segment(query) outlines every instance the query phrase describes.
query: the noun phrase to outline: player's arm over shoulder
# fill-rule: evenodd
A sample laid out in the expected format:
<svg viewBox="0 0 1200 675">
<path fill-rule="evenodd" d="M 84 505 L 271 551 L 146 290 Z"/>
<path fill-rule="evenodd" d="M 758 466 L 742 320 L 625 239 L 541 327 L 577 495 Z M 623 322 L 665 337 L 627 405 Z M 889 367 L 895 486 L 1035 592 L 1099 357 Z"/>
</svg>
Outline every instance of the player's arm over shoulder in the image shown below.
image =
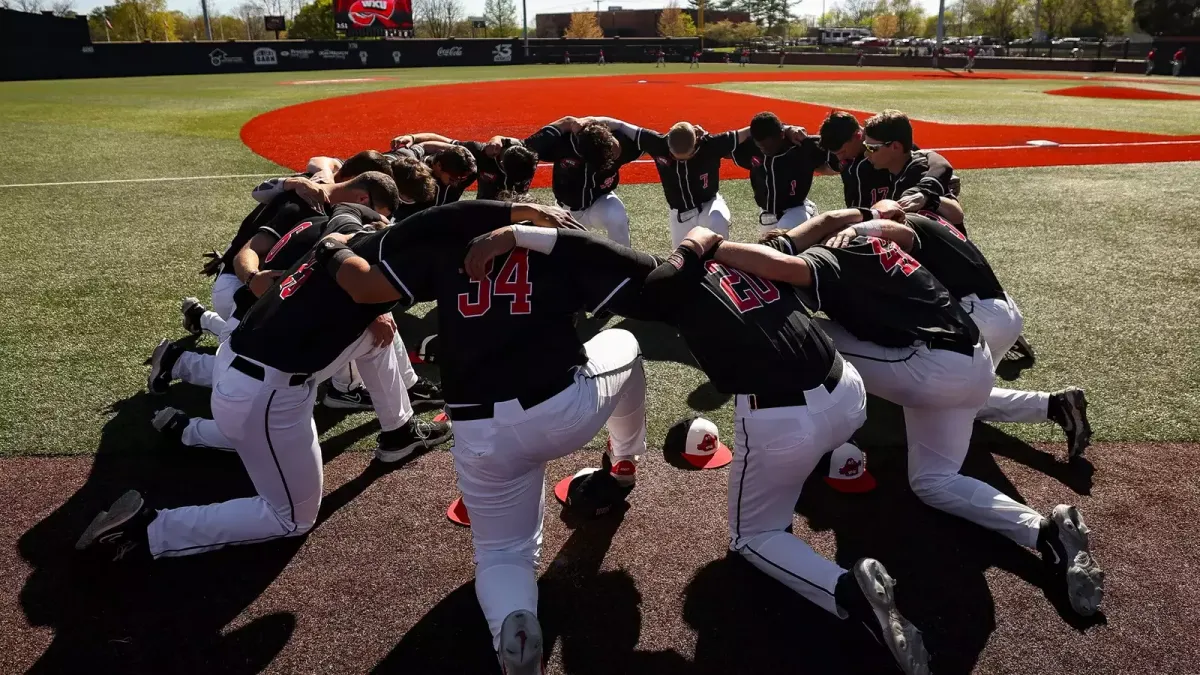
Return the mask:
<svg viewBox="0 0 1200 675">
<path fill-rule="evenodd" d="M 773 239 L 770 245 L 725 242 L 717 249 L 714 259 L 721 264 L 744 271 L 765 279 L 783 282 L 802 287 L 812 286 L 812 272 L 807 260 L 790 253 L 791 241 L 772 243 L 781 240 L 787 240 L 786 235 Z"/>
</svg>

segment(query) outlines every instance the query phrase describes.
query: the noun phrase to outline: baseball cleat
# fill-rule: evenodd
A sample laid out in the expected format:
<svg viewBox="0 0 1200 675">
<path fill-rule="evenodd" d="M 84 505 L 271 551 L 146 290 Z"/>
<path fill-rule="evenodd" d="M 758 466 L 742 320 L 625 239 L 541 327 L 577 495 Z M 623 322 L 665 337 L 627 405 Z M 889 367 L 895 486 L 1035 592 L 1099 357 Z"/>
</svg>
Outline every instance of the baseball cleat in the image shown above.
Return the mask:
<svg viewBox="0 0 1200 675">
<path fill-rule="evenodd" d="M 407 390 L 410 400 L 413 404 L 420 403 L 436 406 L 440 406 L 444 405 L 444 397 L 439 385 L 421 376 L 412 387 Z"/>
<path fill-rule="evenodd" d="M 169 439 L 182 444 L 182 435 L 190 420 L 189 416 L 180 410 L 172 407 L 167 407 L 157 411 L 152 419 L 152 424 L 155 429 Z"/>
<path fill-rule="evenodd" d="M 621 488 L 630 489 L 636 485 L 637 458 L 636 456 L 617 459 L 612 453 L 612 442 L 609 438 L 608 447 L 602 458 L 602 468 L 609 472 Z"/>
<path fill-rule="evenodd" d="M 380 432 L 375 456 L 380 462 L 390 463 L 400 461 L 419 449 L 428 449 L 446 442 L 452 438 L 451 422 L 427 422 L 422 420 L 412 419 L 400 429 Z"/>
<path fill-rule="evenodd" d="M 151 368 L 147 382 L 147 388 L 150 394 L 162 394 L 167 391 L 173 378 L 172 371 L 175 364 L 183 350 L 167 339 L 163 339 L 155 349 L 151 358 Z"/>
<path fill-rule="evenodd" d="M 894 592 L 895 581 L 888 574 L 881 562 L 870 558 L 863 558 L 854 564 L 851 570 L 858 587 L 868 603 L 877 623 L 877 630 L 871 630 L 888 648 L 900 669 L 907 675 L 929 675 L 929 655 L 925 649 L 920 631 L 910 622 L 902 616 L 896 606 Z"/>
<path fill-rule="evenodd" d="M 200 318 L 207 310 L 205 306 L 195 297 L 184 297 L 181 303 L 182 323 L 183 329 L 194 335 L 200 335 L 203 331 Z"/>
<path fill-rule="evenodd" d="M 106 555 L 111 554 L 113 562 L 121 560 L 140 547 L 148 548 L 146 528 L 154 518 L 155 512 L 146 508 L 142 496 L 136 490 L 129 490 L 113 503 L 107 511 L 101 511 L 92 521 L 82 534 L 74 547 L 80 551 L 95 547 Z"/>
<path fill-rule="evenodd" d="M 509 614 L 502 623 L 500 637 L 500 645 L 497 654 L 503 675 L 544 675 L 542 662 L 543 650 L 543 638 L 540 624 L 534 614 L 526 610 L 518 610 Z"/>
<path fill-rule="evenodd" d="M 1068 458 L 1071 459 L 1082 456 L 1085 450 L 1090 444 L 1092 432 L 1087 416 L 1087 402 L 1084 390 L 1077 387 L 1072 387 L 1051 394 L 1048 413 L 1048 417 L 1060 425 L 1065 433 L 1068 445 Z"/>
<path fill-rule="evenodd" d="M 1060 504 L 1054 508 L 1050 516 L 1043 521 L 1038 537 L 1038 548 L 1046 562 L 1064 576 L 1068 599 L 1074 611 L 1083 616 L 1092 616 L 1098 611 L 1103 599 L 1104 573 L 1090 552 L 1089 541 L 1090 532 L 1076 507 Z"/>
<path fill-rule="evenodd" d="M 330 385 L 327 389 L 323 401 L 324 406 L 333 409 L 366 410 L 373 410 L 373 405 L 369 392 L 361 385 L 346 392 L 339 391 L 336 387 Z"/>
</svg>

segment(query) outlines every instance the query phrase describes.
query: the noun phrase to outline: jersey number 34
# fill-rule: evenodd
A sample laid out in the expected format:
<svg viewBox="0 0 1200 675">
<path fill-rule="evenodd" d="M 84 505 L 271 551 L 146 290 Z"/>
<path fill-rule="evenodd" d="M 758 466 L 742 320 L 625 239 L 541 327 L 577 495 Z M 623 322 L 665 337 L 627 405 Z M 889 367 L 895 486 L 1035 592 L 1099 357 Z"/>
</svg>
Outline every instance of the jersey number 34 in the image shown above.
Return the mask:
<svg viewBox="0 0 1200 675">
<path fill-rule="evenodd" d="M 523 315 L 531 313 L 532 284 L 529 280 L 529 268 L 528 251 L 524 249 L 514 249 L 510 254 L 498 273 L 493 278 L 492 271 L 495 262 L 490 263 L 487 275 L 482 280 L 471 280 L 472 290 L 458 295 L 458 309 L 464 317 L 471 318 L 483 316 L 491 309 L 495 296 L 507 296 L 511 298 L 508 309 L 511 315 Z"/>
</svg>

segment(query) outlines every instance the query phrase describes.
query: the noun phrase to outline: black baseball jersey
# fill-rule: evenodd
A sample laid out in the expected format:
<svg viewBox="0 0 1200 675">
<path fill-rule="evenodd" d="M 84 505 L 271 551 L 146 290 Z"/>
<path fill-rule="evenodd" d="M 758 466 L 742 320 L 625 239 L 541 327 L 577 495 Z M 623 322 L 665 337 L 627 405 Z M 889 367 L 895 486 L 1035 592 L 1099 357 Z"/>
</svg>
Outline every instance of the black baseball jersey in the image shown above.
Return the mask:
<svg viewBox="0 0 1200 675">
<path fill-rule="evenodd" d="M 620 153 L 618 158 L 608 170 L 598 172 L 584 161 L 577 149 L 575 135 L 551 126 L 546 126 L 525 140 L 524 144 L 538 154 L 540 160 L 553 163 L 552 183 L 554 197 L 563 207 L 573 211 L 579 211 L 588 208 L 600 197 L 613 191 L 619 185 L 619 170 L 621 166 L 637 159 L 642 153 L 635 140 L 620 133 L 613 134 L 620 144 Z"/>
<path fill-rule="evenodd" d="M 476 236 L 510 223 L 510 206 L 499 202 L 475 200 L 429 210 L 400 227 L 356 239 L 355 250 L 377 264 L 404 298 L 401 304 L 436 300 L 438 304 L 439 365 L 446 402 L 465 404 L 503 401 L 569 384 L 576 368 L 587 360 L 573 321 L 576 310 L 592 309 L 624 284 L 603 270 L 580 274 L 578 269 L 541 254 L 518 248 L 494 260 L 490 274 L 482 281 L 471 280 L 462 270 L 467 243 Z"/>
<path fill-rule="evenodd" d="M 749 171 L 756 204 L 765 212 L 780 216 L 789 209 L 804 206 L 812 184 L 814 172 L 828 166 L 837 166 L 836 156 L 820 148 L 818 137 L 807 137 L 800 144 L 790 145 L 783 151 L 773 156 L 765 156 L 751 138 L 737 146 L 732 158 L 737 165 Z"/>
<path fill-rule="evenodd" d="M 449 185 L 444 185 L 439 181 L 435 181 L 437 191 L 432 201 L 419 202 L 410 204 L 401 203 L 393 217 L 396 223 L 433 206 L 439 206 L 459 201 L 467 188 L 475 181 L 475 174 L 461 182 Z M 437 155 L 426 153 L 420 145 L 406 148 L 400 148 L 384 154 L 400 157 L 404 156 L 415 157 L 431 167 Z"/>
<path fill-rule="evenodd" d="M 947 289 L 954 298 L 959 299 L 971 294 L 977 295 L 980 299 L 1004 298 L 1004 291 L 994 272 L 980 250 L 966 236 L 950 223 L 934 214 L 926 211 L 919 214 L 906 214 L 907 223 L 917 234 L 911 253 L 912 257 L 931 272 Z"/>
<path fill-rule="evenodd" d="M 317 214 L 293 191 L 287 191 L 278 195 L 265 205 L 261 204 L 252 211 L 242 222 L 237 232 L 222 256 L 222 274 L 234 274 L 232 261 L 237 254 L 262 228 L 278 217 L 284 222 L 297 218 L 303 213 Z"/>
<path fill-rule="evenodd" d="M 941 197 L 949 194 L 950 179 L 953 174 L 953 168 L 946 159 L 937 152 L 925 150 L 912 150 L 909 161 L 898 175 L 893 176 L 888 170 L 875 168 L 867 158 L 865 154 L 854 160 L 841 170 L 846 203 L 848 207 L 869 207 L 883 199 L 897 200 L 902 196 L 916 192 L 926 192 Z"/>
<path fill-rule="evenodd" d="M 774 282 L 721 264 L 713 260 L 703 261 L 691 251 L 682 254 L 678 251 L 666 262 L 680 269 L 660 290 L 653 282 L 646 285 L 645 294 L 651 298 L 662 319 L 675 325 L 702 369 L 716 388 L 726 394 L 777 394 L 794 393 L 817 387 L 827 376 L 837 356 L 831 341 L 811 320 L 796 288 L 788 284 Z"/>
<path fill-rule="evenodd" d="M 667 136 L 648 129 L 638 128 L 636 139 L 639 148 L 651 156 L 660 177 L 667 203 L 673 209 L 683 212 L 699 208 L 716 197 L 719 189 L 719 173 L 722 158 L 731 156 L 737 147 L 737 131 L 732 131 L 702 137 L 698 142 L 695 154 L 687 160 L 677 160 L 670 153 Z"/>
<path fill-rule="evenodd" d="M 484 144 L 477 141 L 455 141 L 456 144 L 468 149 L 474 157 L 477 165 L 477 199 L 494 200 L 500 191 L 507 191 L 515 193 L 523 193 L 529 191 L 531 180 L 516 182 L 508 177 L 499 161 L 499 157 L 491 157 L 484 152 Z M 504 139 L 502 147 L 506 148 L 511 146 L 513 142 L 508 139 Z"/>
<path fill-rule="evenodd" d="M 969 350 L 979 341 L 978 329 L 942 284 L 930 272 L 893 242 L 871 237 L 858 237 L 846 248 L 815 246 L 799 254 L 811 266 L 816 307 L 860 339 L 888 347 L 903 347 L 930 341 L 950 342 Z M 788 237 L 779 237 L 770 242 L 770 246 L 787 253 L 793 253 Z"/>
</svg>

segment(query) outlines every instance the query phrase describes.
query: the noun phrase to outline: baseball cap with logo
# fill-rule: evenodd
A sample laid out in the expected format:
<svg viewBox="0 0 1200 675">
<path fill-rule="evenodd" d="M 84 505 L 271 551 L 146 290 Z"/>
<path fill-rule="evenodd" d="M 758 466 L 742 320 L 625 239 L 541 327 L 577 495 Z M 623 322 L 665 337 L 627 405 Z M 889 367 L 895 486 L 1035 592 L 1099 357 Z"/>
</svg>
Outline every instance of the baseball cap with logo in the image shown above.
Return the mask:
<svg viewBox="0 0 1200 675">
<path fill-rule="evenodd" d="M 732 454 L 729 448 L 720 441 L 718 430 L 714 423 L 701 417 L 678 421 L 668 433 L 664 449 L 668 452 L 678 453 L 689 465 L 699 469 L 714 469 L 726 466 L 732 461 Z"/>
<path fill-rule="evenodd" d="M 845 443 L 831 452 L 829 475 L 825 477 L 826 482 L 836 490 L 848 493 L 863 493 L 874 489 L 876 485 L 876 479 L 867 471 L 866 462 L 866 457 L 858 447 L 851 443 Z"/>
</svg>

